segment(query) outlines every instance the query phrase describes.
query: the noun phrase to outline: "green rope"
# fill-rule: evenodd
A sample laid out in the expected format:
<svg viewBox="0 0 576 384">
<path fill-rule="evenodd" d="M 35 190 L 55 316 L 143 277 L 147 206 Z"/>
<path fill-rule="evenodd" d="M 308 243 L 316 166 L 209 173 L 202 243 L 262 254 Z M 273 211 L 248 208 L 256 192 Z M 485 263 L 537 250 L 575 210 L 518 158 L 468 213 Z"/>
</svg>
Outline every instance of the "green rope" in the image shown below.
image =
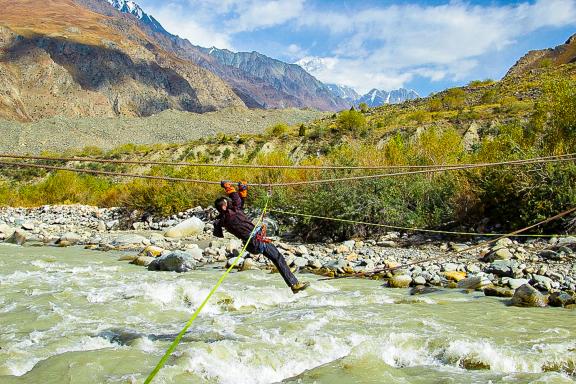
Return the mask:
<svg viewBox="0 0 576 384">
<path fill-rule="evenodd" d="M 263 210 L 257 222 L 248 239 L 245 243 L 239 255 L 235 258 L 230 266 L 220 278 L 204 300 L 194 313 L 174 340 L 156 366 L 144 382 L 144 384 L 150 383 L 165 364 L 167 360 L 177 347 L 185 333 L 200 313 L 211 297 L 216 291 L 229 273 L 234 267 L 245 252 L 247 247 L 259 226 L 262 222 L 267 209 L 270 196 L 267 196 Z"/>
</svg>

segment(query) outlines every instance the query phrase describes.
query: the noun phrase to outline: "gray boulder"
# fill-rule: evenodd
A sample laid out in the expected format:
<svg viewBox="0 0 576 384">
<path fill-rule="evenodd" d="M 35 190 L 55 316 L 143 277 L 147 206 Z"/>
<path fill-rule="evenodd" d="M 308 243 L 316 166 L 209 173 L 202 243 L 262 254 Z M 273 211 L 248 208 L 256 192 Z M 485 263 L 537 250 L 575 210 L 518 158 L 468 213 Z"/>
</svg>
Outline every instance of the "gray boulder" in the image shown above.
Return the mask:
<svg viewBox="0 0 576 384">
<path fill-rule="evenodd" d="M 524 284 L 516 290 L 512 299 L 512 305 L 522 307 L 545 307 L 547 304 L 547 297 L 543 295 L 536 289 L 528 284 Z"/>
<path fill-rule="evenodd" d="M 142 236 L 134 234 L 126 234 L 128 235 L 123 235 L 116 238 L 112 241 L 112 245 L 116 247 L 142 246 L 143 244 L 148 242 L 146 238 Z"/>
<path fill-rule="evenodd" d="M 148 269 L 152 271 L 163 271 L 186 272 L 194 269 L 196 264 L 191 254 L 181 251 L 177 250 L 165 255 L 156 258 L 148 265 Z"/>
<path fill-rule="evenodd" d="M 490 284 L 490 280 L 483 276 L 473 276 L 459 281 L 457 285 L 459 287 L 457 288 L 468 289 L 477 289 Z"/>
<path fill-rule="evenodd" d="M 66 233 L 65 233 L 59 238 L 57 243 L 63 242 L 67 242 L 71 244 L 77 244 L 81 242 L 82 241 L 82 237 L 78 234 L 73 232 L 68 232 Z"/>
<path fill-rule="evenodd" d="M 12 236 L 16 229 L 4 223 L 2 224 L 0 224 L 0 237 L 4 239 L 4 238 L 8 238 Z"/>
<path fill-rule="evenodd" d="M 565 292 L 553 292 L 549 297 L 549 304 L 550 306 L 559 307 L 564 307 L 568 305 L 574 304 L 576 303 L 576 299 L 571 295 Z"/>
<path fill-rule="evenodd" d="M 28 240 L 29 236 L 25 231 L 18 229 L 16 229 L 11 236 L 6 239 L 5 242 L 13 244 L 22 245 Z"/>
<path fill-rule="evenodd" d="M 164 234 L 165 237 L 174 238 L 181 238 L 196 235 L 203 233 L 204 228 L 205 224 L 200 219 L 196 217 L 191 218 L 186 220 L 173 227 L 169 228 Z"/>
<path fill-rule="evenodd" d="M 391 277 L 388 282 L 389 287 L 394 288 L 408 288 L 412 282 L 412 278 L 410 276 L 406 275 L 396 275 L 392 277 Z"/>
<path fill-rule="evenodd" d="M 514 291 L 510 289 L 502 287 L 490 286 L 483 289 L 485 296 L 504 297 L 513 297 L 514 293 Z"/>
<path fill-rule="evenodd" d="M 486 255 L 483 260 L 487 262 L 492 262 L 498 260 L 510 260 L 513 256 L 511 252 L 506 248 L 499 248 L 495 250 Z"/>
<path fill-rule="evenodd" d="M 562 256 L 558 253 L 554 251 L 550 250 L 544 250 L 539 253 L 540 258 L 541 257 L 547 260 L 561 260 L 562 258 Z"/>
<path fill-rule="evenodd" d="M 544 289 L 549 291 L 552 289 L 553 281 L 551 278 L 545 276 L 539 275 L 533 275 L 533 284 L 538 288 Z"/>
<path fill-rule="evenodd" d="M 487 268 L 487 272 L 502 277 L 513 277 L 514 273 L 514 270 L 518 267 L 518 263 L 514 261 L 510 260 L 497 260 L 490 264 Z"/>
<path fill-rule="evenodd" d="M 507 282 L 507 283 L 511 289 L 515 289 L 514 290 L 525 284 L 527 284 L 529 283 L 527 279 L 509 279 Z"/>
</svg>

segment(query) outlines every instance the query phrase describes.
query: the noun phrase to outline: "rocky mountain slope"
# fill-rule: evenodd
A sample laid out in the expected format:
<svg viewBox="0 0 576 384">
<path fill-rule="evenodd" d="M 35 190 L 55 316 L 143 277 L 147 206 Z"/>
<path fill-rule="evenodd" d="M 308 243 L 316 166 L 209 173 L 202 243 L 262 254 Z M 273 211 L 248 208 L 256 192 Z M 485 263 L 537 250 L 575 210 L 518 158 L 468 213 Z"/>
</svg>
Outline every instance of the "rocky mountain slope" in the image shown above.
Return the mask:
<svg viewBox="0 0 576 384">
<path fill-rule="evenodd" d="M 107 14 L 108 10 L 102 6 L 102 2 L 109 2 L 118 10 L 139 20 L 141 27 L 154 42 L 166 50 L 181 58 L 192 62 L 208 70 L 223 79 L 245 103 L 250 108 L 285 108 L 294 107 L 299 108 L 306 107 L 333 111 L 346 108 L 350 105 L 344 100 L 330 92 L 325 85 L 296 65 L 288 64 L 271 58 L 256 52 L 234 52 L 212 48 L 205 48 L 193 45 L 187 40 L 171 34 L 162 28 L 154 18 L 146 13 L 133 1 L 121 0 L 76 0 L 80 3 L 96 12 Z"/>
<path fill-rule="evenodd" d="M 0 0 L 3 11 L 0 21 L 0 118 L 23 121 L 33 121 L 52 116 L 147 116 L 169 109 L 197 112 L 212 111 L 227 107 L 246 107 L 242 101 L 225 82 L 205 69 L 175 56 L 163 49 L 144 33 L 136 19 L 117 13 L 108 3 L 98 5 L 109 14 L 96 13 L 71 0 L 48 0 L 38 7 L 38 2 L 31 0 L 14 1 Z"/>
<path fill-rule="evenodd" d="M 576 63 L 576 34 L 574 34 L 563 44 L 556 47 L 547 49 L 530 51 L 515 64 L 508 72 L 505 77 L 514 77 L 525 73 L 531 70 L 546 67 L 564 65 L 562 64 Z"/>
</svg>

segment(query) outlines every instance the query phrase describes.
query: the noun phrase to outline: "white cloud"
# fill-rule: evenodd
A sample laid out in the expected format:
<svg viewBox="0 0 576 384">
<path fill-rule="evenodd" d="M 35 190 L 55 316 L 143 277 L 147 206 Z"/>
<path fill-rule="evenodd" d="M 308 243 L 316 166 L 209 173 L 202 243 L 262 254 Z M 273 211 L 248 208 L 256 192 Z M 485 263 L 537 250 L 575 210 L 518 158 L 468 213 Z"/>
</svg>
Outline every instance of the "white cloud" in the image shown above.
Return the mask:
<svg viewBox="0 0 576 384">
<path fill-rule="evenodd" d="M 178 35 L 191 41 L 193 44 L 208 47 L 214 46 L 221 48 L 233 49 L 231 42 L 231 36 L 230 34 L 220 30 L 211 22 L 210 18 L 202 13 L 198 13 L 193 17 L 188 14 L 189 10 L 188 6 L 175 2 L 166 2 L 161 6 L 156 8 L 152 6 L 148 7 L 146 11 L 159 21 L 167 31 Z"/>
<path fill-rule="evenodd" d="M 259 29 L 283 24 L 299 16 L 302 12 L 304 8 L 304 0 L 292 0 L 288 1 L 278 0 L 274 1 L 252 0 L 253 1 L 239 2 L 235 8 L 236 17 L 230 20 L 226 23 L 231 30 L 235 32 L 251 31 Z"/>
<path fill-rule="evenodd" d="M 556 27 L 576 24 L 576 0 L 539 0 L 534 3 L 525 3 L 514 6 L 476 6 L 460 1 L 454 1 L 447 4 L 435 6 L 407 5 L 396 5 L 385 7 L 368 8 L 346 16 L 333 12 L 308 12 L 298 22 L 299 28 L 321 28 L 332 36 L 342 37 L 342 42 L 332 51 L 332 58 L 338 60 L 339 64 L 331 69 L 327 67 L 313 74 L 324 81 L 339 81 L 363 91 L 372 87 L 364 73 L 369 72 L 374 86 L 388 88 L 396 83 L 400 85 L 418 75 L 434 81 L 445 79 L 460 80 L 469 75 L 479 64 L 478 58 L 489 53 L 505 49 L 519 38 L 542 27 Z"/>
<path fill-rule="evenodd" d="M 232 49 L 231 41 L 235 33 L 248 32 L 284 24 L 298 17 L 304 10 L 305 0 L 293 0 L 289 1 L 275 0 L 177 0 L 168 1 L 140 0 L 147 12 L 154 16 L 169 31 L 188 39 L 193 43 L 198 45 Z"/>
</svg>

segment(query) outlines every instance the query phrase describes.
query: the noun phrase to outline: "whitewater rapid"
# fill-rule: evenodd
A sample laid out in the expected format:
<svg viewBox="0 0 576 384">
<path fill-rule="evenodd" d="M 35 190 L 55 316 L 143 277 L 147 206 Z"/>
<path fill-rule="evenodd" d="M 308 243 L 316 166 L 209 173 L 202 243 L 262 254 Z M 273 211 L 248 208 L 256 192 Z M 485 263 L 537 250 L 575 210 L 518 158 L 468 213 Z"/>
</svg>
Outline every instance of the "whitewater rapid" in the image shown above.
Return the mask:
<svg viewBox="0 0 576 384">
<path fill-rule="evenodd" d="M 445 290 L 422 296 L 409 296 L 408 291 L 384 288 L 376 281 L 350 279 L 319 281 L 312 275 L 299 276 L 313 281 L 311 289 L 295 296 L 286 288 L 280 276 L 263 271 L 232 273 L 208 304 L 154 383 L 330 383 L 574 383 L 576 364 L 576 311 L 554 308 L 531 309 L 508 307 L 503 299 L 485 297 L 480 293 L 467 294 L 457 290 Z M 78 248 L 41 248 L 0 245 L 0 383 L 141 383 L 222 273 L 221 269 L 213 268 L 187 273 L 152 272 L 117 260 L 121 253 L 88 251 Z"/>
</svg>

